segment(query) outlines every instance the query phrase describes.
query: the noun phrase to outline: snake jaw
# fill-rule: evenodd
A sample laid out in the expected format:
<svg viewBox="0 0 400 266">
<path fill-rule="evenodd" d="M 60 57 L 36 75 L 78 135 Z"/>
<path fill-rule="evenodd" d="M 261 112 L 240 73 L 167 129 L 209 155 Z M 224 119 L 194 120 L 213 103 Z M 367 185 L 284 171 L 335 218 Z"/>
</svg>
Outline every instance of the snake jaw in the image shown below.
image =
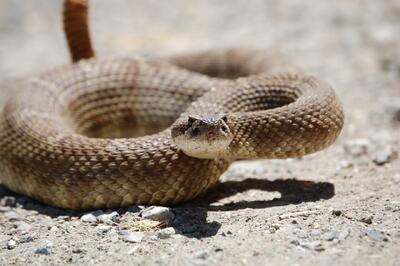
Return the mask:
<svg viewBox="0 0 400 266">
<path fill-rule="evenodd" d="M 233 138 L 231 131 L 228 124 L 228 119 L 226 115 L 218 114 L 216 115 L 197 116 L 191 115 L 186 119 L 178 120 L 172 128 L 171 133 L 173 140 L 182 151 L 187 155 L 193 157 L 205 159 L 226 158 L 229 150 L 229 146 Z"/>
</svg>

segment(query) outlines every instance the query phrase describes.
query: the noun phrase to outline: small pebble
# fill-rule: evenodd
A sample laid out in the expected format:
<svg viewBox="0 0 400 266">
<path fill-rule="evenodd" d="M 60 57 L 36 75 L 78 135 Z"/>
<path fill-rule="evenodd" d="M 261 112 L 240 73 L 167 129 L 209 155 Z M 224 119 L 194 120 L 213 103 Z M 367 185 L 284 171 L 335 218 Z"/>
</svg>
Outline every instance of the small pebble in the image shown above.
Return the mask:
<svg viewBox="0 0 400 266">
<path fill-rule="evenodd" d="M 16 201 L 15 197 L 7 196 L 3 197 L 2 197 L 0 201 L 0 204 L 4 206 L 11 207 L 15 207 L 16 205 Z"/>
<path fill-rule="evenodd" d="M 97 222 L 99 220 L 96 218 L 104 214 L 104 212 L 100 210 L 98 210 L 96 211 L 85 214 L 80 218 L 82 222 L 93 223 Z"/>
<path fill-rule="evenodd" d="M 20 221 L 18 221 L 14 223 L 14 225 L 18 231 L 25 232 L 27 232 L 31 230 L 32 226 L 26 223 L 27 222 Z"/>
<path fill-rule="evenodd" d="M 54 243 L 53 242 L 49 240 L 45 240 L 46 246 L 46 248 L 50 248 L 54 246 Z"/>
<path fill-rule="evenodd" d="M 107 233 L 112 227 L 109 225 L 99 225 L 98 227 L 97 225 L 97 229 L 96 227 L 98 233 L 103 234 Z"/>
<path fill-rule="evenodd" d="M 364 223 L 368 224 L 372 224 L 373 219 L 372 215 L 359 215 L 361 216 L 357 217 L 357 220 Z"/>
<path fill-rule="evenodd" d="M 340 231 L 329 231 L 323 234 L 321 237 L 323 240 L 328 241 L 340 240 L 341 241 L 346 239 L 350 232 L 349 229 L 344 229 Z"/>
<path fill-rule="evenodd" d="M 58 227 L 56 226 L 52 226 L 52 228 L 51 226 L 49 230 L 52 232 L 57 232 L 58 231 Z"/>
<path fill-rule="evenodd" d="M 121 233 L 121 239 L 126 242 L 135 243 L 140 243 L 144 237 L 144 233 L 140 232 L 131 232 L 125 231 Z"/>
<path fill-rule="evenodd" d="M 160 239 L 165 239 L 169 238 L 173 235 L 176 234 L 176 230 L 172 227 L 168 227 L 163 229 L 157 232 L 157 237 Z"/>
<path fill-rule="evenodd" d="M 370 141 L 367 139 L 354 139 L 347 141 L 344 145 L 344 149 L 347 154 L 354 156 L 366 155 L 368 153 L 368 149 L 370 145 Z"/>
<path fill-rule="evenodd" d="M 343 229 L 338 232 L 337 239 L 341 241 L 345 240 L 350 234 L 351 231 L 350 228 L 345 228 Z"/>
<path fill-rule="evenodd" d="M 5 219 L 6 218 L 10 221 L 15 221 L 20 220 L 20 219 L 19 215 L 15 212 L 14 211 L 10 211 L 10 212 L 5 213 L 4 217 L 5 215 Z"/>
<path fill-rule="evenodd" d="M 136 247 L 132 247 L 127 253 L 129 255 L 131 255 L 137 253 L 139 250 L 140 252 L 140 247 L 138 246 L 134 246 Z"/>
<path fill-rule="evenodd" d="M 105 223 L 110 225 L 115 224 L 119 217 L 119 216 L 118 212 L 114 211 L 114 212 L 102 214 L 96 217 L 98 221 Z"/>
<path fill-rule="evenodd" d="M 16 241 L 12 239 L 10 239 L 7 243 L 7 247 L 9 250 L 14 249 L 17 245 Z"/>
<path fill-rule="evenodd" d="M 30 235 L 23 235 L 20 240 L 20 243 L 24 243 L 33 242 L 34 240 L 34 238 Z"/>
<path fill-rule="evenodd" d="M 201 250 L 202 251 L 197 251 L 194 255 L 196 259 L 200 259 L 203 260 L 207 259 L 208 255 L 209 254 L 205 251 Z"/>
<path fill-rule="evenodd" d="M 173 220 L 175 216 L 171 209 L 166 207 L 152 206 L 142 210 L 141 215 L 142 218 L 157 221 L 170 223 Z"/>
<path fill-rule="evenodd" d="M 84 222 L 89 223 L 93 223 L 97 222 L 97 219 L 93 214 L 89 213 L 90 214 L 86 214 L 81 217 L 81 221 Z"/>
<path fill-rule="evenodd" d="M 0 206 L 0 212 L 7 212 L 11 210 L 11 208 L 6 206 Z"/>
<path fill-rule="evenodd" d="M 39 248 L 35 249 L 34 253 L 36 254 L 45 255 L 50 255 L 50 253 L 49 249 L 45 247 L 46 248 Z"/>
<path fill-rule="evenodd" d="M 338 216 L 342 215 L 342 211 L 340 210 L 332 210 L 332 212 L 331 213 L 336 216 Z"/>
<path fill-rule="evenodd" d="M 292 239 L 290 242 L 290 244 L 297 245 L 295 246 L 300 245 L 300 243 L 298 239 Z"/>
<path fill-rule="evenodd" d="M 397 158 L 397 152 L 391 148 L 387 148 L 380 151 L 374 155 L 373 161 L 376 165 L 380 166 L 388 163 Z"/>
<path fill-rule="evenodd" d="M 333 241 L 333 240 L 338 238 L 337 235 L 338 237 L 338 232 L 334 231 L 329 231 L 331 232 L 327 232 L 322 235 L 321 238 L 326 241 Z"/>
<path fill-rule="evenodd" d="M 370 229 L 366 231 L 366 235 L 371 239 L 375 241 L 387 241 L 388 239 L 383 233 L 375 229 Z"/>
<path fill-rule="evenodd" d="M 71 217 L 69 216 L 58 216 L 56 219 L 56 220 L 61 221 L 70 221 L 71 219 Z"/>
</svg>

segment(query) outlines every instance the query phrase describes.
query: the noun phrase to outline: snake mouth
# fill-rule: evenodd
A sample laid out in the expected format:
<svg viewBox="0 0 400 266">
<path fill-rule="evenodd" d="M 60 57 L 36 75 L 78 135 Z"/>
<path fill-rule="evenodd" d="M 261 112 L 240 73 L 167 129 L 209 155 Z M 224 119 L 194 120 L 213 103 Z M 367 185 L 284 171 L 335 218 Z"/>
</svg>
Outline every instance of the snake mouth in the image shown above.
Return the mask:
<svg viewBox="0 0 400 266">
<path fill-rule="evenodd" d="M 190 115 L 189 117 L 178 120 L 172 127 L 171 132 L 171 136 L 178 147 L 187 155 L 193 157 L 205 159 L 210 159 L 226 157 L 228 153 L 230 144 L 233 138 L 229 125 L 227 116 L 223 114 L 215 114 L 211 115 L 203 115 L 199 116 L 195 115 Z"/>
</svg>

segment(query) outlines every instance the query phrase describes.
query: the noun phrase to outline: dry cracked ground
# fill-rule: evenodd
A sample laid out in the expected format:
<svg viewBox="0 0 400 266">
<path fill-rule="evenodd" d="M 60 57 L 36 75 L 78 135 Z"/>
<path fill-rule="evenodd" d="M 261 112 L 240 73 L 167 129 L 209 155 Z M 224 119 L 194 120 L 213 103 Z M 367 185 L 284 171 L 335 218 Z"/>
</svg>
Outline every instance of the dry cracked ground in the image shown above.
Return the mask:
<svg viewBox="0 0 400 266">
<path fill-rule="evenodd" d="M 267 160 L 235 163 L 221 179 L 221 184 L 204 199 L 169 209 L 148 208 L 139 206 L 123 209 L 97 211 L 90 213 L 75 213 L 46 206 L 0 187 L 0 265 L 83 265 L 234 265 L 400 265 L 400 160 L 398 156 L 400 143 L 400 2 L 367 0 L 307 1 L 282 0 L 270 1 L 256 0 L 186 1 L 182 0 L 160 1 L 93 0 L 90 16 L 94 40 L 99 57 L 118 56 L 155 56 L 210 48 L 242 45 L 277 50 L 288 55 L 308 72 L 321 77 L 333 85 L 344 105 L 346 116 L 345 128 L 338 141 L 329 149 L 304 158 L 278 161 Z M 0 0 L 0 78 L 6 82 L 70 62 L 60 22 L 61 2 L 52 0 L 21 1 Z M 168 228 L 156 230 L 158 223 L 147 219 L 169 220 Z M 0 104 L 6 100 L 5 86 L 0 85 Z"/>
</svg>

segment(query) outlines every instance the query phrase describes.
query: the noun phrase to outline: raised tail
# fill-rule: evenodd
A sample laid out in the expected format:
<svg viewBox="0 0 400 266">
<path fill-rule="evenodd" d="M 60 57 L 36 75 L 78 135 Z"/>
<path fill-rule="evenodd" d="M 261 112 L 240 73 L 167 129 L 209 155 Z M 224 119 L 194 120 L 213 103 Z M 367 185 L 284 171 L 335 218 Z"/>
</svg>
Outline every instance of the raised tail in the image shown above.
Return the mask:
<svg viewBox="0 0 400 266">
<path fill-rule="evenodd" d="M 69 49 L 73 62 L 94 57 L 95 53 L 92 47 L 91 40 L 89 32 L 88 19 L 88 0 L 65 0 L 63 10 L 63 22 L 64 30 L 66 37 Z"/>
</svg>

